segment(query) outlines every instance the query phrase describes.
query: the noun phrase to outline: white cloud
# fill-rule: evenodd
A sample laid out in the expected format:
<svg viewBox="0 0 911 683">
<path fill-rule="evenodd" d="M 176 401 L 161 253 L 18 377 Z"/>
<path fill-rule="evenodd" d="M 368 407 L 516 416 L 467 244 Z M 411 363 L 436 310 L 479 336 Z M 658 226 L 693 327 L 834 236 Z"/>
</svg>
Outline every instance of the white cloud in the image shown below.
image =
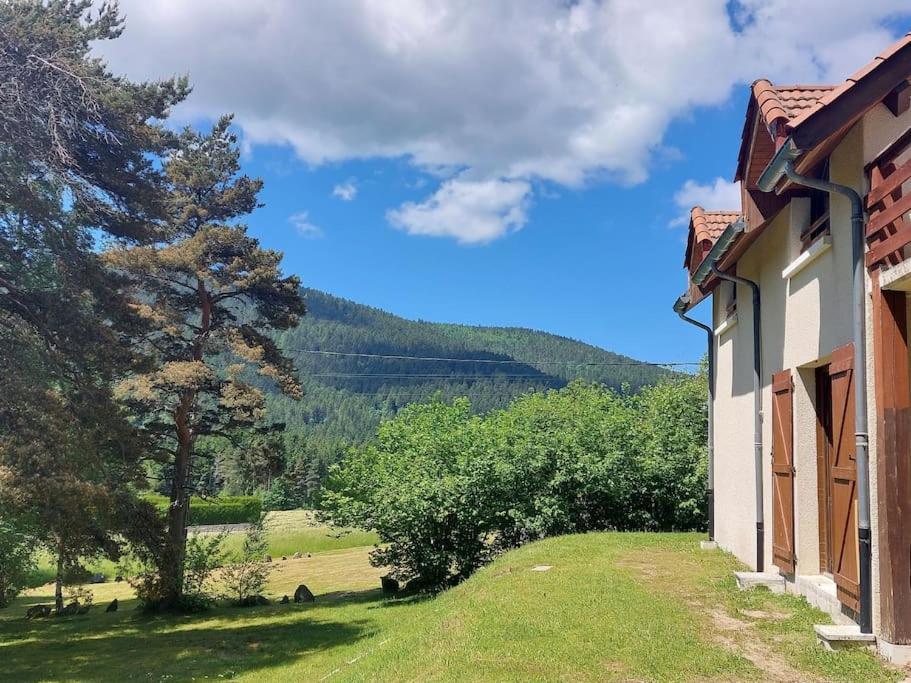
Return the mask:
<svg viewBox="0 0 911 683">
<path fill-rule="evenodd" d="M 700 206 L 708 211 L 721 210 L 739 211 L 741 207 L 740 184 L 731 182 L 717 176 L 713 182 L 706 184 L 701 184 L 693 180 L 687 180 L 674 196 L 674 202 L 680 210 L 680 215 L 671 222 L 671 226 L 687 225 L 689 221 L 690 209 L 694 206 Z"/>
<path fill-rule="evenodd" d="M 311 222 L 307 211 L 301 211 L 289 216 L 288 220 L 302 237 L 313 239 L 318 238 L 323 236 L 323 230 L 318 226 Z"/>
<path fill-rule="evenodd" d="M 727 100 L 733 86 L 765 76 L 780 82 L 838 80 L 865 63 L 893 38 L 883 21 L 908 10 L 907 0 L 870 0 L 832 4 L 830 0 L 652 0 L 507 0 L 461 3 L 444 0 L 350 0 L 335 2 L 220 0 L 120 0 L 128 21 L 123 38 L 98 47 L 115 69 L 140 79 L 188 71 L 195 91 L 176 113 L 188 122 L 232 110 L 248 144 L 287 143 L 309 164 L 355 159 L 404 157 L 422 170 L 449 178 L 466 171 L 477 181 L 548 181 L 565 187 L 607 181 L 630 183 L 644 182 L 654 161 L 662 156 L 664 132 L 674 118 Z"/>
<path fill-rule="evenodd" d="M 392 224 L 410 234 L 453 237 L 463 244 L 486 243 L 511 231 L 522 229 L 527 220 L 527 208 L 531 191 L 529 183 L 517 180 L 485 180 L 475 181 L 457 177 L 443 182 L 438 191 L 421 203 L 407 202 L 397 209 L 389 211 L 387 215 Z"/>
<path fill-rule="evenodd" d="M 353 179 L 340 184 L 335 185 L 332 192 L 332 195 L 346 202 L 353 201 L 357 195 L 358 189 Z"/>
</svg>

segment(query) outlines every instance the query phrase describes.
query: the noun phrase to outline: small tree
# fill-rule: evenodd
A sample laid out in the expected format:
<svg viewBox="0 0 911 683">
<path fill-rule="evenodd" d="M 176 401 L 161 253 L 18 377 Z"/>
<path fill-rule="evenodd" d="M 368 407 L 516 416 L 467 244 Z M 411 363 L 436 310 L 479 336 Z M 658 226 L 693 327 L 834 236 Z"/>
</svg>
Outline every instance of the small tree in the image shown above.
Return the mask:
<svg viewBox="0 0 911 683">
<path fill-rule="evenodd" d="M 169 243 L 136 247 L 120 246 L 105 254 L 107 264 L 127 280 L 136 311 L 154 326 L 154 332 L 141 340 L 157 361 L 149 371 L 136 374 L 119 386 L 119 395 L 144 416 L 142 427 L 159 440 L 162 459 L 172 466 L 166 544 L 162 559 L 162 606 L 178 606 L 182 595 L 187 520 L 196 440 L 203 436 L 231 436 L 235 430 L 263 422 L 264 400 L 261 390 L 252 384 L 253 370 L 294 398 L 301 392 L 290 361 L 282 354 L 266 332 L 294 326 L 304 311 L 297 277 L 283 277 L 280 270 L 281 253 L 265 249 L 235 220 L 255 209 L 262 182 L 239 174 L 239 154 L 236 137 L 229 131 L 230 117 L 223 117 L 206 136 L 187 128 L 181 135 L 179 152 L 170 158 L 164 168 L 170 188 L 168 207 Z"/>
<path fill-rule="evenodd" d="M 268 546 L 268 541 L 261 521 L 247 530 L 240 550 L 221 571 L 220 579 L 226 594 L 236 606 L 250 606 L 256 604 L 256 600 L 263 592 L 272 569 L 271 565 L 264 560 Z"/>
<path fill-rule="evenodd" d="M 35 565 L 35 552 L 37 543 L 33 531 L 22 520 L 5 514 L 0 520 L 0 608 L 8 607 L 12 601 L 26 585 L 28 577 Z"/>
</svg>

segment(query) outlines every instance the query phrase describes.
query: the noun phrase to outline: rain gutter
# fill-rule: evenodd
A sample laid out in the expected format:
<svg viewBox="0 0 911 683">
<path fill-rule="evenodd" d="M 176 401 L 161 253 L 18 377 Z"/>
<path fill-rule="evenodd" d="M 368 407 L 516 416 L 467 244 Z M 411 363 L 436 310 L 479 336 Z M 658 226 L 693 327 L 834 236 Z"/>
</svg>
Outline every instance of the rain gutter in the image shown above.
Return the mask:
<svg viewBox="0 0 911 683">
<path fill-rule="evenodd" d="M 691 301 L 689 293 L 685 293 L 678 298 L 674 305 L 673 309 L 682 320 L 703 330 L 707 335 L 707 360 L 708 364 L 707 373 L 708 396 L 707 413 L 707 487 L 706 491 L 708 514 L 708 541 L 714 541 L 715 514 L 714 509 L 714 424 L 715 372 L 714 335 L 712 328 L 686 315 L 687 309 Z"/>
</svg>

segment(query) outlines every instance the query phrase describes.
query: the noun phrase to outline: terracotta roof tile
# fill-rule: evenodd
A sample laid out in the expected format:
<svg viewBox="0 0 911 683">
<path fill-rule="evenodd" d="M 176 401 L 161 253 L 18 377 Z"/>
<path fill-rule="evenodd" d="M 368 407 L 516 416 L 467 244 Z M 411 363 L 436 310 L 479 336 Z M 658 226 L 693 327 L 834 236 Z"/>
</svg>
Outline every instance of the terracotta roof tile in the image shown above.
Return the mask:
<svg viewBox="0 0 911 683">
<path fill-rule="evenodd" d="M 714 243 L 726 228 L 740 217 L 740 212 L 732 211 L 705 211 L 701 206 L 692 207 L 690 225 L 694 237 L 697 242 L 708 240 Z"/>
<path fill-rule="evenodd" d="M 783 120 L 787 123 L 819 107 L 821 103 L 836 87 L 831 85 L 774 85 L 768 80 L 762 79 L 755 82 L 752 87 L 753 94 L 767 128 L 771 129 L 778 120 Z"/>
<path fill-rule="evenodd" d="M 740 212 L 732 211 L 705 211 L 702 207 L 696 206 L 691 209 L 686 252 L 684 258 L 684 266 L 693 269 L 701 263 L 708 251 L 728 225 L 736 221 L 741 216 Z"/>
<path fill-rule="evenodd" d="M 825 93 L 820 99 L 818 105 L 803 111 L 788 121 L 788 128 L 792 130 L 818 111 L 831 103 L 852 89 L 856 83 L 866 77 L 897 52 L 911 43 L 911 32 L 910 32 L 885 49 L 871 61 L 856 71 L 841 84 Z"/>
</svg>

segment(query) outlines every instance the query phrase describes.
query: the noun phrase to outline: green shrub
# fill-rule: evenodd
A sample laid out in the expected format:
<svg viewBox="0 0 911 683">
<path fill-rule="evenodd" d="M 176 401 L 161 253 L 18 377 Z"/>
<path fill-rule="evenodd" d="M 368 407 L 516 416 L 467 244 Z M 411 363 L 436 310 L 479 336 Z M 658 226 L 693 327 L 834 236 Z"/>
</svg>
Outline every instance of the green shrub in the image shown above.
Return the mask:
<svg viewBox="0 0 911 683">
<path fill-rule="evenodd" d="M 212 499 L 204 499 L 196 497 L 191 498 L 189 526 L 249 523 L 255 523 L 260 519 L 262 512 L 262 500 L 256 496 L 234 496 L 232 497 L 220 497 Z M 167 510 L 170 501 L 166 496 L 145 496 L 163 515 Z"/>
<path fill-rule="evenodd" d="M 706 439 L 705 378 L 701 375 L 661 383 L 636 395 L 620 394 L 600 386 L 576 382 L 561 390 L 529 394 L 515 400 L 508 409 L 474 417 L 467 399 L 410 406 L 380 427 L 375 441 L 351 453 L 347 459 L 333 468 L 323 495 L 324 516 L 337 525 L 375 530 L 384 545 L 373 552 L 373 563 L 391 567 L 393 577 L 428 588 L 440 588 L 464 578 L 499 552 L 535 539 L 562 534 L 604 530 L 687 530 L 705 527 Z"/>
</svg>

